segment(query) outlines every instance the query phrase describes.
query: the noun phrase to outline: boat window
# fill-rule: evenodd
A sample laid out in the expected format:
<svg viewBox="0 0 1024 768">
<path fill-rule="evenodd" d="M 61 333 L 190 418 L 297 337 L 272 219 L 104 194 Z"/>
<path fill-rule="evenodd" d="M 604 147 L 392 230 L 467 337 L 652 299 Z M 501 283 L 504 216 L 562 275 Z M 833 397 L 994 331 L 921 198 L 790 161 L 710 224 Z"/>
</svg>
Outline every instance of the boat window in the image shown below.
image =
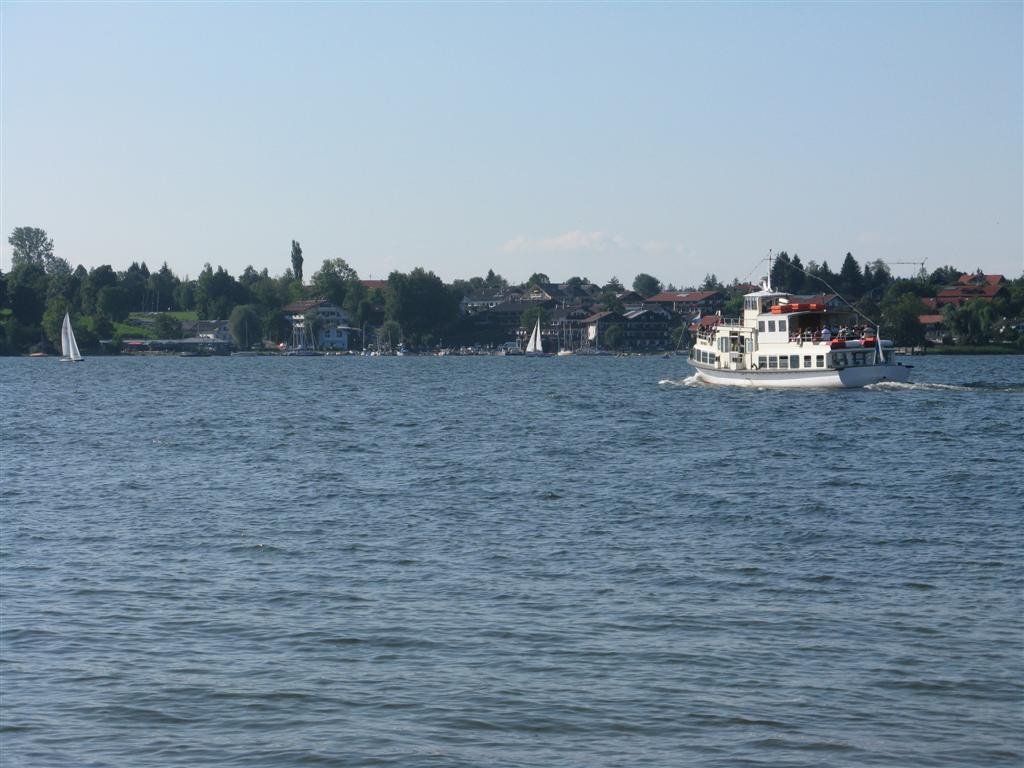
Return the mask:
<svg viewBox="0 0 1024 768">
<path fill-rule="evenodd" d="M 759 321 L 758 322 L 758 329 L 761 333 L 765 331 L 765 321 L 761 320 Z"/>
<path fill-rule="evenodd" d="M 817 355 L 816 358 L 816 367 L 820 367 L 818 368 L 824 367 L 824 355 Z"/>
<path fill-rule="evenodd" d="M 790 368 L 800 368 L 800 359 L 798 355 L 791 355 L 789 359 L 790 364 Z"/>
<path fill-rule="evenodd" d="M 778 362 L 778 367 L 781 369 L 787 369 L 789 366 L 789 358 L 786 356 L 780 356 Z"/>
<path fill-rule="evenodd" d="M 768 361 L 768 369 L 778 369 L 778 358 L 775 356 L 769 356 Z"/>
<path fill-rule="evenodd" d="M 857 352 L 852 354 L 853 361 L 853 365 L 864 365 L 866 361 L 866 353 L 862 352 Z"/>
<path fill-rule="evenodd" d="M 770 320 L 769 322 L 768 320 L 768 331 L 773 333 L 776 329 L 776 323 L 774 320 Z"/>
<path fill-rule="evenodd" d="M 839 368 L 847 366 L 847 357 L 846 353 L 840 352 L 834 352 L 833 355 L 833 366 Z"/>
<path fill-rule="evenodd" d="M 768 363 L 766 356 L 758 356 L 758 369 L 762 369 L 766 368 Z"/>
<path fill-rule="evenodd" d="M 812 368 L 812 356 L 806 354 L 803 358 L 803 368 Z"/>
<path fill-rule="evenodd" d="M 780 320 L 778 323 L 778 331 L 783 332 L 787 330 L 787 322 L 784 320 Z"/>
</svg>

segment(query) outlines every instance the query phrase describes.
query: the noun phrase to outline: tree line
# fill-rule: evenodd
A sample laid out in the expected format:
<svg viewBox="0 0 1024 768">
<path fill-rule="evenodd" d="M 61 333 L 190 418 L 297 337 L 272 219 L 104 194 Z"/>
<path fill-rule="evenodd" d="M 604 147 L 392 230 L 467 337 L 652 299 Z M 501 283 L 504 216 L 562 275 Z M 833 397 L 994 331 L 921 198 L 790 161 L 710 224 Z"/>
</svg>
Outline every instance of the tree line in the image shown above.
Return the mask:
<svg viewBox="0 0 1024 768">
<path fill-rule="evenodd" d="M 389 274 L 385 289 L 367 286 L 343 258 L 326 259 L 304 283 L 305 260 L 300 243 L 292 240 L 289 263 L 279 276 L 248 265 L 237 278 L 222 267 L 207 264 L 195 278 L 177 276 L 166 262 L 152 272 L 143 261 L 118 272 L 109 265 L 74 267 L 55 253 L 54 242 L 42 228 L 17 227 L 8 238 L 13 251 L 9 272 L 0 272 L 0 354 L 21 354 L 58 345 L 64 312 L 71 314 L 81 348 L 96 351 L 101 340 L 113 339 L 115 349 L 122 338 L 138 334 L 138 328 L 127 324 L 131 313 L 146 313 L 158 338 L 180 337 L 182 316 L 205 320 L 228 320 L 236 339 L 283 341 L 290 335 L 290 325 L 280 308 L 303 298 L 323 298 L 344 309 L 352 327 L 361 332 L 368 326 L 394 345 L 401 339 L 414 346 L 431 346 L 445 339 L 471 339 L 476 329 L 458 311 L 463 296 L 496 295 L 513 286 L 495 271 L 447 284 L 434 273 L 422 268 Z M 884 261 L 862 265 L 848 252 L 837 274 L 824 262 L 802 264 L 798 255 L 781 252 L 771 268 L 772 287 L 794 293 L 838 292 L 870 318 L 880 318 L 899 344 L 921 344 L 924 334 L 917 317 L 924 312 L 921 298 L 933 295 L 965 274 L 950 265 L 906 279 L 894 278 Z M 999 339 L 1001 319 L 1019 316 L 1024 306 L 1024 280 L 1012 280 L 1005 295 L 992 302 L 971 301 L 961 308 L 946 307 L 945 313 L 950 330 L 971 344 Z M 599 287 L 585 277 L 573 276 L 561 285 L 571 288 L 589 287 L 598 308 L 621 311 L 624 286 L 615 276 Z M 739 315 L 744 287 L 735 279 L 727 286 L 710 273 L 699 286 L 680 289 L 722 290 L 731 297 L 724 314 Z M 643 272 L 634 278 L 631 289 L 645 297 L 677 288 Z M 520 287 L 545 286 L 552 282 L 545 273 L 535 273 Z"/>
<path fill-rule="evenodd" d="M 955 284 L 968 273 L 948 264 L 928 272 L 922 265 L 915 276 L 908 278 L 894 278 L 888 265 L 882 259 L 862 265 L 848 252 L 838 272 L 833 272 L 826 261 L 802 264 L 798 255 L 781 252 L 774 261 L 771 273 L 773 289 L 799 294 L 838 293 L 873 322 L 881 322 L 888 336 L 900 345 L 924 345 L 926 328 L 919 321 L 919 316 L 931 314 L 922 300 L 936 297 L 942 289 Z M 959 307 L 948 304 L 940 310 L 947 333 L 947 340 L 975 346 L 996 342 L 1011 342 L 1024 349 L 1024 337 L 1014 329 L 1024 311 L 1024 277 L 1018 276 L 1006 283 L 1005 290 L 992 299 L 972 298 Z M 980 283 L 984 282 L 984 273 L 979 269 L 972 274 Z"/>
</svg>

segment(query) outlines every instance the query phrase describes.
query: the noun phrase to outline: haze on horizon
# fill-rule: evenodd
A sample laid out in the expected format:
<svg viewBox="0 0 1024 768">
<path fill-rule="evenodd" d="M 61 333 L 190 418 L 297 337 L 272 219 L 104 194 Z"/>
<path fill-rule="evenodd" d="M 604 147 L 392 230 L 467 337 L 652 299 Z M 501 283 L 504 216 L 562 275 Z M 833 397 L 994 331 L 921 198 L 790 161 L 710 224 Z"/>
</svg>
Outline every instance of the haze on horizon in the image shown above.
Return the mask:
<svg viewBox="0 0 1024 768">
<path fill-rule="evenodd" d="M 678 285 L 697 284 L 709 272 L 724 280 L 758 278 L 769 248 L 839 267 L 847 250 L 862 264 L 883 258 L 898 276 L 947 264 L 1019 276 L 1024 262 L 1024 3 L 916 4 L 406 4 L 54 3 L 4 2 L 0 7 L 0 84 L 2 269 L 11 265 L 7 237 L 15 226 L 43 227 L 71 265 L 169 264 L 178 275 L 196 275 L 206 261 L 238 274 L 249 264 L 279 275 L 289 264 L 291 239 L 301 241 L 309 274 L 326 258 L 344 257 L 365 279 L 423 265 L 448 280 L 496 271 L 517 282 L 540 270 L 558 281 L 577 274 L 602 283 L 614 275 L 627 284 L 641 271 Z"/>
</svg>

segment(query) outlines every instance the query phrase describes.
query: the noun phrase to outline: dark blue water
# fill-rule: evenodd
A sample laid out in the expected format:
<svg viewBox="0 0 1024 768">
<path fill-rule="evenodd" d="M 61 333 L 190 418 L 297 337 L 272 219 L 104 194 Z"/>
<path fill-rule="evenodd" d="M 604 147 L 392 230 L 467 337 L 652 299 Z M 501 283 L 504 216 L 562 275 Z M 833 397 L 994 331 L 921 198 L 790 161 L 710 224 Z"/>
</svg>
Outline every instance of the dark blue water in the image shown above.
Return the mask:
<svg viewBox="0 0 1024 768">
<path fill-rule="evenodd" d="M 0 766 L 678 766 L 1019 766 L 1024 760 L 1024 557 L 1022 547 L 1024 358 L 915 358 L 915 383 L 854 391 L 758 392 L 687 385 L 684 359 L 351 358 L 91 359 L 80 365 L 25 359 L 0 360 L 2 403 L 2 525 L 0 529 Z"/>
</svg>

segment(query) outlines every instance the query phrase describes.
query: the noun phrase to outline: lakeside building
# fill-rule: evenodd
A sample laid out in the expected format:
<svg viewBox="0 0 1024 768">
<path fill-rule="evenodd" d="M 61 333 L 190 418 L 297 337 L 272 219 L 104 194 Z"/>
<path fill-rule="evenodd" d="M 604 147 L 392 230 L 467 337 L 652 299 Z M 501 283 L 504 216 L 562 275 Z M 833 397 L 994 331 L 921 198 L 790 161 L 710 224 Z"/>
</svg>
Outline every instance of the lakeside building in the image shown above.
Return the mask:
<svg viewBox="0 0 1024 768">
<path fill-rule="evenodd" d="M 941 308 L 948 305 L 959 308 L 972 299 L 979 299 L 983 301 L 992 301 L 998 298 L 1008 298 L 1008 292 L 1002 283 L 986 283 L 980 284 L 960 284 L 945 288 L 938 292 L 935 301 L 936 308 Z"/>
<path fill-rule="evenodd" d="M 649 308 L 630 311 L 625 313 L 610 311 L 597 312 L 582 321 L 586 339 L 600 350 L 609 348 L 607 334 L 611 328 L 617 327 L 621 334 L 616 348 L 626 351 L 660 351 L 670 348 L 670 331 L 673 324 L 673 315 L 662 308 Z"/>
<path fill-rule="evenodd" d="M 211 340 L 228 342 L 232 341 L 229 325 L 227 320 L 198 320 L 194 321 L 182 321 L 181 324 L 182 333 L 189 337 Z"/>
<path fill-rule="evenodd" d="M 647 303 L 661 306 L 685 317 L 691 317 L 697 314 L 706 315 L 716 314 L 722 311 L 728 298 L 724 291 L 666 291 L 646 299 Z"/>
<path fill-rule="evenodd" d="M 309 330 L 314 331 L 313 342 L 316 349 L 336 351 L 347 351 L 349 347 L 349 337 L 353 329 L 349 326 L 347 316 L 343 309 L 325 299 L 312 299 L 293 302 L 283 307 L 282 311 L 291 324 L 294 338 L 306 338 L 307 324 Z"/>
</svg>

